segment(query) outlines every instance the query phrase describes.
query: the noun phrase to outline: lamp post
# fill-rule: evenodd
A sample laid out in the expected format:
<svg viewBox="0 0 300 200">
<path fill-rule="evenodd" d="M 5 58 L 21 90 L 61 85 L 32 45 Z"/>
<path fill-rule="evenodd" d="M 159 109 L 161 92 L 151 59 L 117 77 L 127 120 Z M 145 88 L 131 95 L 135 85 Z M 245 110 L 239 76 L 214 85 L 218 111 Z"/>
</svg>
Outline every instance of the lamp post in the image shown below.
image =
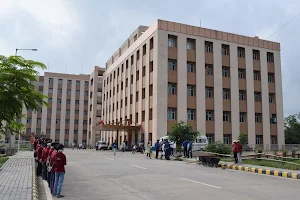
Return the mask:
<svg viewBox="0 0 300 200">
<path fill-rule="evenodd" d="M 16 49 L 15 56 L 17 56 L 18 51 L 37 51 L 37 49 Z"/>
</svg>

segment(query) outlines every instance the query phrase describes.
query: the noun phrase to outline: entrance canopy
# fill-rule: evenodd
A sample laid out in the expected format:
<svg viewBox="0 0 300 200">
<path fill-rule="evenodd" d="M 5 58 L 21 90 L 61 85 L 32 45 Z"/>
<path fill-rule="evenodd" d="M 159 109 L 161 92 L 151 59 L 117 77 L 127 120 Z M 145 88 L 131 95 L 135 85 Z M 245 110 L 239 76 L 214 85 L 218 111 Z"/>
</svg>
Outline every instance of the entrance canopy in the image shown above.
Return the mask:
<svg viewBox="0 0 300 200">
<path fill-rule="evenodd" d="M 124 124 L 119 122 L 107 124 L 104 124 L 103 121 L 99 121 L 97 125 L 94 128 L 95 131 L 128 131 L 126 132 L 136 131 L 140 130 L 141 126 L 142 125 L 137 125 L 136 123 L 132 124 L 131 120 L 127 120 Z"/>
</svg>

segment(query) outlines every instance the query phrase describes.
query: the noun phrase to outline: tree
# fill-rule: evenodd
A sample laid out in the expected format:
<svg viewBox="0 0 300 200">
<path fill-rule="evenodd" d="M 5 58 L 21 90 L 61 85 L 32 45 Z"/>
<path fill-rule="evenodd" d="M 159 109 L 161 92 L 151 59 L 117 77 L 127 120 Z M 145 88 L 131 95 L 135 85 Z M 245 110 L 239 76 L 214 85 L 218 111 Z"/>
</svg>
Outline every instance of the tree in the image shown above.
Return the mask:
<svg viewBox="0 0 300 200">
<path fill-rule="evenodd" d="M 242 133 L 240 133 L 238 137 L 238 139 L 243 146 L 248 143 L 248 136 L 246 134 Z"/>
<path fill-rule="evenodd" d="M 42 69 L 46 69 L 46 66 L 42 63 L 31 60 L 26 60 L 20 56 L 14 56 L 6 57 L 0 55 L 0 131 L 5 134 L 9 131 L 12 133 L 16 133 L 25 126 L 18 122 L 19 118 L 23 117 L 22 112 L 23 108 L 31 109 L 35 111 L 43 105 L 47 105 L 48 104 L 43 100 L 47 97 L 39 93 L 35 88 L 34 82 L 36 82 L 39 74 L 37 70 L 38 68 Z"/>
<path fill-rule="evenodd" d="M 181 152 L 181 144 L 182 144 L 184 140 L 193 141 L 195 140 L 198 135 L 200 135 L 200 132 L 193 130 L 192 126 L 187 125 L 182 121 L 178 122 L 180 123 L 174 124 L 172 126 L 172 131 L 168 134 L 170 140 L 176 142 L 176 148 L 177 152 Z"/>
<path fill-rule="evenodd" d="M 285 136 L 285 143 L 288 144 L 299 144 L 300 142 L 300 113 L 298 114 L 289 115 L 289 116 L 285 118 L 285 124 L 284 128 Z"/>
</svg>

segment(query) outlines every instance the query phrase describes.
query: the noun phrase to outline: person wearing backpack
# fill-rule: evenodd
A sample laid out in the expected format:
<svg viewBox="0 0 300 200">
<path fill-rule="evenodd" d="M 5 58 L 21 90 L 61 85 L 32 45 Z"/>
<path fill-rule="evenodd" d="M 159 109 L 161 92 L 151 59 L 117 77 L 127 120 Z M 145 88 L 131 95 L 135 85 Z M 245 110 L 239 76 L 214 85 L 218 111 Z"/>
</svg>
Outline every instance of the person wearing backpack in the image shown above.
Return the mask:
<svg viewBox="0 0 300 200">
<path fill-rule="evenodd" d="M 116 155 L 117 145 L 116 139 L 112 145 L 113 150 L 114 154 L 114 157 Z"/>
</svg>

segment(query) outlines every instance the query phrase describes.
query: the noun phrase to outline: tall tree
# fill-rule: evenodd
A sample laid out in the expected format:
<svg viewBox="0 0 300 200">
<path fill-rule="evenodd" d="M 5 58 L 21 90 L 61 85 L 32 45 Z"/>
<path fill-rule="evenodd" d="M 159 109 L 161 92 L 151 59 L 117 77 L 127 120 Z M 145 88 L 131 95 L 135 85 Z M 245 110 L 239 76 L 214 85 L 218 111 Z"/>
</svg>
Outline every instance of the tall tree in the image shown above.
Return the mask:
<svg viewBox="0 0 300 200">
<path fill-rule="evenodd" d="M 285 134 L 285 140 L 286 144 L 300 144 L 300 112 L 299 114 L 289 115 L 289 116 L 285 118 L 285 124 L 284 128 Z"/>
<path fill-rule="evenodd" d="M 36 110 L 47 103 L 43 100 L 47 97 L 39 93 L 35 88 L 34 84 L 37 80 L 39 73 L 36 69 L 46 69 L 46 66 L 42 63 L 31 60 L 27 60 L 20 56 L 13 56 L 7 57 L 0 55 L 0 131 L 6 133 L 8 131 L 15 132 L 23 128 L 22 124 L 18 122 L 18 119 L 22 117 L 22 110 L 24 107 L 28 109 Z"/>
<path fill-rule="evenodd" d="M 178 152 L 181 152 L 181 145 L 183 142 L 183 141 L 187 139 L 189 141 L 194 141 L 199 134 L 200 136 L 200 132 L 193 130 L 192 126 L 190 126 L 186 124 L 182 121 L 178 122 L 180 123 L 174 124 L 172 126 L 172 130 L 168 135 L 170 140 L 176 142 L 176 148 Z"/>
</svg>

